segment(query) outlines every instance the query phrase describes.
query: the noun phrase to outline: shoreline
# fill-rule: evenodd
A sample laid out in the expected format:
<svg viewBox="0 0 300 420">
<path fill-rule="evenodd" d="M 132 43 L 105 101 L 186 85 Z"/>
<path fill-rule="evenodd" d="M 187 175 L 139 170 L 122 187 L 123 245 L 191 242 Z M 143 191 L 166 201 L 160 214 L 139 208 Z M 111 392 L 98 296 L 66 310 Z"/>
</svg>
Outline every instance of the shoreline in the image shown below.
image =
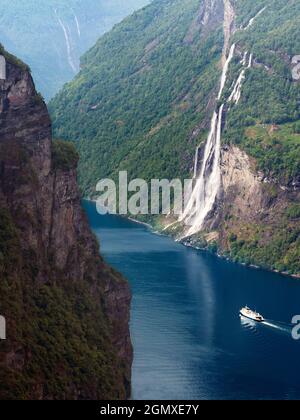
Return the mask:
<svg viewBox="0 0 300 420">
<path fill-rule="evenodd" d="M 205 248 L 203 248 L 191 245 L 192 244 L 181 242 L 177 242 L 189 248 L 190 248 L 204 252 L 211 253 L 209 254 L 213 255 L 218 258 L 224 260 L 233 264 L 235 264 L 254 270 L 258 270 L 271 273 L 277 274 L 281 276 L 292 278 L 298 280 L 300 280 L 300 275 L 290 274 L 276 270 L 269 269 L 258 266 L 254 264 L 248 264 L 236 261 L 234 261 L 229 257 L 225 256 L 221 254 L 212 252 Z"/>
<path fill-rule="evenodd" d="M 153 230 L 153 226 L 148 223 L 137 220 L 132 217 L 127 217 L 123 215 L 115 214 L 114 216 L 120 217 L 130 221 L 137 224 L 142 225 L 149 228 L 149 229 Z M 80 200 L 89 202 L 94 203 L 96 204 L 96 200 L 88 198 L 83 198 Z"/>
<path fill-rule="evenodd" d="M 254 264 L 247 265 L 246 263 L 236 262 L 229 258 L 218 253 L 214 253 L 204 248 L 194 246 L 188 243 L 177 241 L 170 235 L 168 235 L 154 229 L 154 228 L 151 224 L 137 220 L 132 217 L 128 217 L 116 214 L 115 216 L 121 217 L 126 219 L 136 224 L 144 226 L 150 230 L 154 234 L 158 236 L 163 236 L 171 238 L 173 241 L 178 243 L 186 247 L 203 252 L 209 253 L 219 258 L 227 261 L 233 264 L 237 264 L 244 267 L 255 270 L 259 270 L 272 273 L 291 278 L 296 280 L 300 280 L 300 275 L 293 274 L 289 274 L 285 272 L 281 272 L 277 270 L 274 270 L 261 267 Z M 86 201 L 94 203 L 97 201 L 89 198 L 82 198 L 83 201 Z"/>
</svg>

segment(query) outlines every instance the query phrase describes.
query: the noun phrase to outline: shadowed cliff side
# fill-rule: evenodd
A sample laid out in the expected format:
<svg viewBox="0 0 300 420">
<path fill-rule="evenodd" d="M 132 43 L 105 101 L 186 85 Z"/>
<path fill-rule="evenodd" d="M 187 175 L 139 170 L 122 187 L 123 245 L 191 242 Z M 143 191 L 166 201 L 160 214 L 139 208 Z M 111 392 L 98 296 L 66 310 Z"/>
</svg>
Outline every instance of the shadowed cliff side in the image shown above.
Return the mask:
<svg viewBox="0 0 300 420">
<path fill-rule="evenodd" d="M 28 68 L 6 54 L 6 80 L 0 80 L 0 314 L 7 319 L 7 341 L 0 341 L 0 399 L 109 399 L 128 398 L 130 394 L 130 379 L 132 352 L 129 331 L 129 309 L 131 296 L 127 282 L 117 273 L 104 263 L 99 254 L 98 245 L 90 230 L 81 206 L 76 180 L 77 155 L 73 148 L 61 142 L 51 142 L 51 124 L 47 109 L 43 101 L 37 94 Z"/>
</svg>

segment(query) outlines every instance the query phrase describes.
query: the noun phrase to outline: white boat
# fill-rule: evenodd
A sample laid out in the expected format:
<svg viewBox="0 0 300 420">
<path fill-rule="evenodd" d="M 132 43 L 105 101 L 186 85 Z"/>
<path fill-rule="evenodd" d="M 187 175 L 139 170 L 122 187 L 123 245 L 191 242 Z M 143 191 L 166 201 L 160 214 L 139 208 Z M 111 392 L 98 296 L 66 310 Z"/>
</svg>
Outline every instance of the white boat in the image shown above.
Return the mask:
<svg viewBox="0 0 300 420">
<path fill-rule="evenodd" d="M 249 319 L 253 320 L 257 322 L 264 322 L 265 320 L 263 316 L 255 311 L 252 311 L 251 309 L 246 306 L 240 310 L 240 315 Z"/>
</svg>

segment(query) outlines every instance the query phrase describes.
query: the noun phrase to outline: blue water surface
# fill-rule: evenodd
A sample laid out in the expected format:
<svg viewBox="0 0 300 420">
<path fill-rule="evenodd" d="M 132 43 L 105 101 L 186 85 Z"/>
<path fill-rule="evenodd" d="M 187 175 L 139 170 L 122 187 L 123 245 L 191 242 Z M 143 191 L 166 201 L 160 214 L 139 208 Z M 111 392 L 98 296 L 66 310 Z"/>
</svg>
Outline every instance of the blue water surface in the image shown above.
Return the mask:
<svg viewBox="0 0 300 420">
<path fill-rule="evenodd" d="M 131 316 L 131 331 L 134 350 L 133 379 L 133 399 L 300 399 L 300 343 L 291 338 L 291 321 L 293 316 L 300 313 L 300 281 L 276 274 L 237 265 L 220 259 L 208 253 L 187 248 L 166 237 L 155 235 L 146 227 L 116 216 L 99 216 L 92 202 L 83 202 L 91 227 L 100 241 L 101 253 L 108 262 L 127 277 L 132 289 L 133 297 Z M 263 325 L 239 319 L 239 309 L 246 304 L 262 313 L 269 320 Z"/>
</svg>

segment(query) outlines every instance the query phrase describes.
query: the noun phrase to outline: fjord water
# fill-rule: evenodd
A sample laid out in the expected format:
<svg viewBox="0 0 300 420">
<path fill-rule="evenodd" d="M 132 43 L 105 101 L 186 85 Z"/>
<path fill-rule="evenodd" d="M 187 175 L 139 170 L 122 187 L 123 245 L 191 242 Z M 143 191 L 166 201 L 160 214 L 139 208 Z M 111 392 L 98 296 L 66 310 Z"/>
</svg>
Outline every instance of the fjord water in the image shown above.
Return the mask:
<svg viewBox="0 0 300 420">
<path fill-rule="evenodd" d="M 291 338 L 291 319 L 296 314 L 300 314 L 300 281 L 272 273 L 243 267 L 220 259 L 207 253 L 187 248 L 166 237 L 153 234 L 145 226 L 114 216 L 101 216 L 97 214 L 94 203 L 83 202 L 93 231 L 100 239 L 101 253 L 109 263 L 126 276 L 130 283 L 133 295 L 131 318 L 131 331 L 134 350 L 133 379 L 133 399 L 300 399 L 300 343 Z M 238 318 L 239 309 L 246 304 L 260 311 L 268 320 L 265 324 L 259 324 Z"/>
</svg>

